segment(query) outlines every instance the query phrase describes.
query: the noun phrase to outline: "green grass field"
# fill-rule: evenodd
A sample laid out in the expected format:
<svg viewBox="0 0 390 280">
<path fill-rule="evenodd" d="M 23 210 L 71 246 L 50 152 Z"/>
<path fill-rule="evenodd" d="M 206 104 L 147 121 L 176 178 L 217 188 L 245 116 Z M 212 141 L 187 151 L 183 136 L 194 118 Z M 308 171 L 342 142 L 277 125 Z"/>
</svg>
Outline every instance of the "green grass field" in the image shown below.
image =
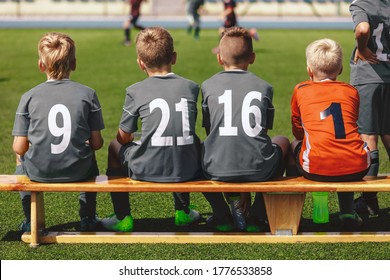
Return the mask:
<svg viewBox="0 0 390 280">
<path fill-rule="evenodd" d="M 18 226 L 23 217 L 18 194 L 1 192 L 0 197 L 0 259 L 7 259 L 189 259 L 371 259 L 390 259 L 390 243 L 328 244 L 242 244 L 188 245 L 156 244 L 151 245 L 65 244 L 42 246 L 35 250 L 20 241 Z M 75 40 L 77 47 L 77 69 L 70 78 L 96 89 L 102 107 L 106 128 L 103 132 L 105 145 L 97 154 L 100 172 L 105 173 L 107 157 L 107 147 L 111 139 L 115 136 L 121 114 L 126 86 L 145 78 L 145 74 L 137 68 L 134 45 L 126 48 L 121 45 L 122 30 L 62 30 Z M 249 69 L 270 83 L 274 86 L 274 103 L 276 110 L 274 128 L 269 135 L 284 135 L 292 139 L 290 120 L 290 99 L 294 86 L 307 78 L 304 50 L 311 41 L 326 37 L 337 40 L 344 48 L 344 71 L 339 80 L 349 82 L 349 58 L 354 42 L 353 31 L 317 30 L 261 30 L 261 42 L 255 42 L 256 62 Z M 32 87 L 44 81 L 46 77 L 38 71 L 36 46 L 38 41 L 47 30 L 28 29 L 30 30 L 0 30 L 0 144 L 0 174 L 10 174 L 14 173 L 15 159 L 12 150 L 12 138 L 11 134 L 15 111 L 21 95 Z M 189 37 L 184 30 L 172 30 L 178 57 L 177 63 L 173 69 L 175 73 L 200 83 L 212 75 L 221 70 L 211 50 L 218 42 L 216 30 L 206 30 L 202 32 L 200 41 L 195 41 Z M 132 212 L 135 219 L 135 231 L 174 231 L 173 216 L 173 202 L 171 194 L 155 193 L 131 194 Z M 78 193 L 49 193 L 45 195 L 47 227 L 53 230 L 78 230 Z M 305 231 L 337 231 L 337 216 L 338 206 L 335 194 L 330 194 L 331 223 L 324 225 L 316 225 L 311 222 L 311 195 L 307 196 L 301 227 Z M 390 230 L 390 217 L 387 212 L 384 216 L 366 220 L 366 230 Z M 98 196 L 98 214 L 104 216 L 112 212 L 112 206 L 109 194 L 101 192 Z M 210 207 L 201 194 L 194 193 L 191 197 L 198 210 L 206 216 L 210 213 Z M 386 173 L 389 169 L 389 164 L 382 146 L 380 173 Z M 390 196 L 386 193 L 380 193 L 380 206 L 388 210 Z M 198 114 L 197 134 L 204 140 L 205 134 L 201 126 L 201 114 Z M 204 224 L 184 230 L 208 231 Z"/>
</svg>

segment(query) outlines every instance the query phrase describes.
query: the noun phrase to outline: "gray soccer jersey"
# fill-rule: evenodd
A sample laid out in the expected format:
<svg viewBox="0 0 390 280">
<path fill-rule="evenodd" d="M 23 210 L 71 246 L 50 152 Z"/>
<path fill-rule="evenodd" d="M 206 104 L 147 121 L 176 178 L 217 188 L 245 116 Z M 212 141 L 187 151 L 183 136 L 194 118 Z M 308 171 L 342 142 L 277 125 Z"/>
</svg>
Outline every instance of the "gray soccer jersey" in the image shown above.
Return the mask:
<svg viewBox="0 0 390 280">
<path fill-rule="evenodd" d="M 368 47 L 375 53 L 381 62 L 378 64 L 371 64 L 360 60 L 355 65 L 353 61 L 356 48 L 353 51 L 350 63 L 351 71 L 351 84 L 356 85 L 374 83 L 390 83 L 390 65 L 389 61 L 390 57 L 390 0 L 355 0 L 350 6 L 350 10 L 355 27 L 362 22 L 368 22 L 370 26 L 371 37 L 368 43 Z"/>
<path fill-rule="evenodd" d="M 177 182 L 193 179 L 197 174 L 200 168 L 200 142 L 195 132 L 195 125 L 197 113 L 197 100 L 199 93 L 199 85 L 172 73 L 165 76 L 152 76 L 127 88 L 124 108 L 119 127 L 125 132 L 132 133 L 138 130 L 138 120 L 141 119 L 141 140 L 139 145 L 129 147 L 125 153 L 125 157 L 133 179 L 161 182 Z"/>
<path fill-rule="evenodd" d="M 104 126 L 100 104 L 94 90 L 90 88 L 70 80 L 58 80 L 56 81 L 48 81 L 37 86 L 23 95 L 18 106 L 12 133 L 15 136 L 27 136 L 31 145 L 24 157 L 23 165 L 29 177 L 33 180 L 47 182 L 57 182 L 76 181 L 86 179 L 90 174 L 94 157 L 92 149 L 86 142 L 90 137 L 90 132 L 101 130 Z"/>
<path fill-rule="evenodd" d="M 210 131 L 204 142 L 204 149 L 202 153 L 202 166 L 208 178 L 216 180 L 238 180 L 243 181 L 249 178 L 260 181 L 268 179 L 275 169 L 278 163 L 278 156 L 267 133 L 267 129 L 272 127 L 274 109 L 272 104 L 273 90 L 271 85 L 247 71 L 223 71 L 213 76 L 202 84 L 203 99 L 202 103 L 203 117 L 203 126 Z"/>
</svg>

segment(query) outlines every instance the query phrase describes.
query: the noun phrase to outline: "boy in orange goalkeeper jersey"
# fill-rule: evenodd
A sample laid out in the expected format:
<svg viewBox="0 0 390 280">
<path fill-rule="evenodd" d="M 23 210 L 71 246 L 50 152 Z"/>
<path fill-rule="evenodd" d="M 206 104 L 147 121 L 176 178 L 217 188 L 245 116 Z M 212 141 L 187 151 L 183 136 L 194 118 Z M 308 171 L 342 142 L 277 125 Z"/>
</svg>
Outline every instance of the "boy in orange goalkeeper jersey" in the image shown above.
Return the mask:
<svg viewBox="0 0 390 280">
<path fill-rule="evenodd" d="M 299 171 L 305 178 L 316 181 L 350 181 L 361 180 L 367 172 L 370 165 L 370 153 L 365 142 L 361 140 L 358 131 L 357 123 L 359 103 L 359 96 L 357 90 L 349 84 L 335 80 L 342 71 L 342 49 L 338 43 L 329 39 L 322 39 L 311 43 L 306 49 L 307 70 L 311 81 L 302 82 L 295 87 L 291 102 L 292 119 L 292 130 L 296 139 L 291 144 Z M 338 193 L 340 212 L 340 218 L 345 229 L 353 228 L 362 224 L 362 219 L 354 212 L 353 199 L 353 192 Z M 292 160 L 290 164 L 294 164 Z"/>
</svg>

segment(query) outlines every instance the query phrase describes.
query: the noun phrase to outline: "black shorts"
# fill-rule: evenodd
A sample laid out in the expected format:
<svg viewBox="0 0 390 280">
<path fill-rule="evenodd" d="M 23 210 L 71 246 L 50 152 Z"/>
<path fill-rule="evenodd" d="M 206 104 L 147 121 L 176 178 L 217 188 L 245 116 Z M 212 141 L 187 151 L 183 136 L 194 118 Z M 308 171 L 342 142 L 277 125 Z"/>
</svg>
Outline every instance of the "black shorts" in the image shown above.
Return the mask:
<svg viewBox="0 0 390 280">
<path fill-rule="evenodd" d="M 351 174 L 335 176 L 331 176 L 321 175 L 309 173 L 304 170 L 303 169 L 300 163 L 299 157 L 302 145 L 302 141 L 298 143 L 298 144 L 293 152 L 296 163 L 296 165 L 299 171 L 305 178 L 313 181 L 328 182 L 339 182 L 360 181 L 366 175 L 369 169 L 369 168 L 360 172 Z"/>
<path fill-rule="evenodd" d="M 360 102 L 358 124 L 360 134 L 375 135 L 390 135 L 390 84 L 366 84 L 355 86 L 359 92 Z"/>
</svg>

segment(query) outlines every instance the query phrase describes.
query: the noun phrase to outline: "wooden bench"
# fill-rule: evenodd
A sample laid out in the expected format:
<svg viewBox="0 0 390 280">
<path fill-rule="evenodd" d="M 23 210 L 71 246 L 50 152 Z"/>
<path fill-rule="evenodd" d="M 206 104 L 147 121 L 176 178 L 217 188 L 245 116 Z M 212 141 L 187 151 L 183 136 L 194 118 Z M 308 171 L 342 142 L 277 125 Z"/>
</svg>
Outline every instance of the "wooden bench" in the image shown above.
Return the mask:
<svg viewBox="0 0 390 280">
<path fill-rule="evenodd" d="M 35 247 L 42 243 L 223 243 L 227 242 L 238 243 L 274 243 L 319 242 L 390 242 L 390 232 L 364 232 L 342 233 L 338 232 L 326 233 L 302 233 L 298 231 L 306 193 L 319 191 L 324 192 L 390 192 L 390 177 L 380 177 L 374 180 L 355 182 L 329 183 L 309 181 L 301 177 L 295 178 L 280 178 L 266 182 L 244 183 L 228 183 L 212 181 L 195 181 L 179 183 L 156 183 L 137 181 L 126 178 L 99 176 L 90 181 L 73 183 L 44 183 L 32 182 L 26 176 L 8 175 L 0 175 L 0 191 L 31 191 L 31 233 L 25 233 L 21 236 L 23 241 L 29 243 L 31 247 Z M 271 233 L 240 233 L 234 232 L 230 233 L 210 232 L 166 232 L 162 233 L 142 232 L 123 233 L 107 232 L 45 232 L 45 220 L 43 192 L 79 192 L 81 191 L 92 192 L 206 192 L 263 192 L 265 201 Z"/>
</svg>

